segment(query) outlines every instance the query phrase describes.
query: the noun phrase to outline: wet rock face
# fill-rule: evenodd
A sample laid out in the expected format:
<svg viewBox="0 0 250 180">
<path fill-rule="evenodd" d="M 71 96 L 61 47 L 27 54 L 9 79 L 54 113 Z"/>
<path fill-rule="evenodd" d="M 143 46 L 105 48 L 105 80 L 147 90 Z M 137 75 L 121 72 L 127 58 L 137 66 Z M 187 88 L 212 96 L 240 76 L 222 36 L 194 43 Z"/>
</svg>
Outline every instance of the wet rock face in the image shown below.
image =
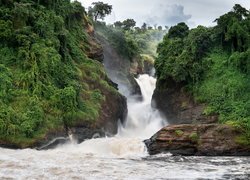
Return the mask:
<svg viewBox="0 0 250 180">
<path fill-rule="evenodd" d="M 174 155 L 196 155 L 219 156 L 227 156 L 227 155 L 231 156 L 250 155 L 250 146 L 245 146 L 237 144 L 235 140 L 241 133 L 235 129 L 231 127 L 226 125 L 212 124 L 201 124 L 199 125 L 184 124 L 180 125 L 171 125 L 162 129 L 149 139 L 145 141 L 149 154 L 153 155 L 154 154 L 171 152 Z"/>
<path fill-rule="evenodd" d="M 107 133 L 109 134 L 113 134 L 113 135 L 117 133 L 117 131 L 119 120 L 122 124 L 125 120 L 127 115 L 127 101 L 125 97 L 119 94 L 115 95 L 114 95 L 109 92 L 107 92 L 105 101 L 103 103 L 101 109 L 101 114 L 96 124 L 96 126 L 103 130 Z"/>
<path fill-rule="evenodd" d="M 161 82 L 157 82 L 157 87 L 155 91 L 154 92 L 152 99 L 153 99 L 152 104 L 152 106 L 160 110 L 165 116 L 170 124 L 184 124 L 199 123 L 203 124 L 210 123 L 214 123 L 218 121 L 218 117 L 215 113 L 215 115 L 205 116 L 203 113 L 205 108 L 205 104 L 196 103 L 193 98 L 189 93 L 187 93 L 183 87 L 183 84 L 178 84 L 171 80 L 168 80 L 165 87 L 158 84 L 161 84 Z"/>
<path fill-rule="evenodd" d="M 59 128 L 46 134 L 46 136 L 41 139 L 37 140 L 37 141 L 32 147 L 32 148 L 36 148 L 38 150 L 44 150 L 56 148 L 58 145 L 66 143 L 70 141 L 69 137 L 68 136 L 67 130 L 64 127 L 60 127 L 62 128 Z M 21 148 L 23 147 L 19 147 L 17 148 Z"/>
<path fill-rule="evenodd" d="M 104 137 L 105 135 L 104 129 L 96 129 L 92 128 L 92 129 L 89 127 L 77 126 L 79 127 L 75 127 L 71 128 L 72 133 L 74 140 L 78 143 L 80 143 L 87 139 L 90 139 L 100 137 Z"/>
<path fill-rule="evenodd" d="M 104 57 L 103 50 L 103 49 L 100 43 L 96 38 L 94 34 L 91 34 L 89 37 L 88 46 L 86 50 L 86 54 L 88 58 L 99 61 L 99 62 L 103 62 Z"/>
<path fill-rule="evenodd" d="M 135 58 L 134 58 L 130 66 L 130 70 L 129 70 L 131 74 L 137 75 L 138 74 L 144 74 L 153 75 L 153 72 L 152 74 L 154 67 L 154 65 L 153 64 L 146 61 L 143 62 L 143 65 L 141 65 L 137 62 L 140 60 L 136 59 L 139 57 Z"/>
<path fill-rule="evenodd" d="M 103 48 L 104 59 L 103 61 L 106 72 L 107 73 L 109 78 L 114 82 L 119 85 L 118 87 L 120 92 L 124 95 L 126 96 L 133 95 L 141 95 L 141 91 L 139 86 L 134 78 L 133 74 L 134 73 L 130 71 L 131 65 L 132 67 L 130 60 L 125 58 L 121 56 L 111 44 L 103 37 L 97 34 L 97 38 L 101 44 Z"/>
</svg>

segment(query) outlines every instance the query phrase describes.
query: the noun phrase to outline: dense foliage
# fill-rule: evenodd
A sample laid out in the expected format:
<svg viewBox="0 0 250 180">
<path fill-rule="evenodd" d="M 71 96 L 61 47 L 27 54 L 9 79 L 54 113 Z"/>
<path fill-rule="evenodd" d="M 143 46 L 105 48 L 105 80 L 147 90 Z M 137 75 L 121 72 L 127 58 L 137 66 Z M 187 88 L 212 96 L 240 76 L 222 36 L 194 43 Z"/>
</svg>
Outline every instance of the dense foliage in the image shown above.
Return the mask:
<svg viewBox="0 0 250 180">
<path fill-rule="evenodd" d="M 121 55 L 126 59 L 132 61 L 136 59 L 139 60 L 143 60 L 139 57 L 144 57 L 145 54 L 152 57 L 151 58 L 151 59 L 155 57 L 156 53 L 157 46 L 160 41 L 163 37 L 166 32 L 166 31 L 161 28 L 153 29 L 149 29 L 146 27 L 135 27 L 136 23 L 133 19 L 127 19 L 123 21 L 122 22 L 118 21 L 113 24 L 115 25 L 106 25 L 105 23 L 99 22 L 95 23 L 96 28 L 98 33 L 102 36 L 106 38 L 117 51 L 120 55 Z M 145 26 L 147 26 L 146 23 Z"/>
<path fill-rule="evenodd" d="M 170 28 L 169 32 L 164 38 L 163 42 L 158 45 L 158 57 L 155 64 L 156 72 L 159 79 L 158 84 L 158 88 L 165 88 L 169 79 L 173 80 L 177 83 L 183 84 L 189 92 L 193 93 L 197 101 L 204 102 L 208 105 L 204 112 L 207 115 L 215 113 L 219 115 L 220 121 L 226 123 L 235 125 L 243 131 L 245 135 L 239 140 L 250 144 L 250 54 L 250 15 L 249 11 L 237 4 L 236 4 L 232 10 L 224 15 L 216 19 L 217 25 L 212 28 L 208 28 L 201 26 L 190 30 L 185 23 L 180 23 L 175 26 Z"/>
<path fill-rule="evenodd" d="M 0 139 L 22 144 L 29 143 L 33 139 L 41 137 L 51 130 L 63 128 L 70 125 L 80 119 L 86 121 L 92 121 L 97 119 L 103 97 L 101 92 L 93 87 L 93 82 L 100 83 L 99 87 L 107 88 L 111 88 L 105 80 L 106 76 L 101 64 L 86 57 L 85 53 L 88 46 L 88 36 L 85 32 L 86 14 L 84 9 L 79 2 L 67 0 L 56 1 L 52 0 L 43 1 L 31 0 L 20 0 L 16 1 L 2 0 L 0 6 L 0 115 Z"/>
</svg>

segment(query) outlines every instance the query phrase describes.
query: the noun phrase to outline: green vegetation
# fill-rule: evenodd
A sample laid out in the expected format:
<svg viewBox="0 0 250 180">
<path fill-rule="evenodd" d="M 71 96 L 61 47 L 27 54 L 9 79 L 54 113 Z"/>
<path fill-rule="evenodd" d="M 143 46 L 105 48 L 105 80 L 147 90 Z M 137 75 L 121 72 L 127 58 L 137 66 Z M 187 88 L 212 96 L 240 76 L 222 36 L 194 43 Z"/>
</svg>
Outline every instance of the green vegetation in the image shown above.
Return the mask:
<svg viewBox="0 0 250 180">
<path fill-rule="evenodd" d="M 102 2 L 94 2 L 88 9 L 88 14 L 91 19 L 97 33 L 97 34 L 106 39 L 117 52 L 123 57 L 131 62 L 136 61 L 134 60 L 140 61 L 147 60 L 151 60 L 155 58 L 157 46 L 159 42 L 163 37 L 166 32 L 161 26 L 153 28 L 144 23 L 142 27 L 136 27 L 136 23 L 134 19 L 127 19 L 123 21 L 118 21 L 113 24 L 108 25 L 104 22 L 98 21 L 98 19 L 103 20 L 105 16 L 111 14 L 112 10 L 112 5 L 106 4 Z"/>
<path fill-rule="evenodd" d="M 178 136 L 181 136 L 185 133 L 181 130 L 175 130 L 175 134 Z"/>
<path fill-rule="evenodd" d="M 190 134 L 189 137 L 192 141 L 197 142 L 199 139 L 199 137 L 197 133 L 195 132 L 194 132 Z"/>
<path fill-rule="evenodd" d="M 183 85 L 189 92 L 193 94 L 196 100 L 207 104 L 207 108 L 203 111 L 205 115 L 218 114 L 221 123 L 232 122 L 242 131 L 245 142 L 250 142 L 250 53 L 250 15 L 249 11 L 237 4 L 236 4 L 231 11 L 216 19 L 217 26 L 211 28 L 207 28 L 202 26 L 190 30 L 185 23 L 180 23 L 175 26 L 170 28 L 169 32 L 164 38 L 163 42 L 158 45 L 158 56 L 155 63 L 156 72 L 158 77 L 157 88 L 164 88 L 168 87 L 168 82 L 174 82 Z"/>
<path fill-rule="evenodd" d="M 52 0 L 43 1 L 27 0 L 21 0 L 17 1 L 1 1 L 0 10 L 0 94 L 0 140 L 18 144 L 25 146 L 32 142 L 37 138 L 42 138 L 48 132 L 70 126 L 78 121 L 93 121 L 98 118 L 101 104 L 105 97 L 99 89 L 101 88 L 109 90 L 115 91 L 106 81 L 107 77 L 102 66 L 99 62 L 87 58 L 86 54 L 89 44 L 89 36 L 85 31 L 87 15 L 84 9 L 79 2 L 67 0 L 56 1 Z"/>
<path fill-rule="evenodd" d="M 132 63 L 137 63 L 142 70 L 144 67 L 144 62 L 153 66 L 154 60 L 156 56 L 157 45 L 163 37 L 167 30 L 162 30 L 162 27 L 153 29 L 149 27 L 145 24 L 141 27 L 136 27 L 136 22 L 132 19 L 127 19 L 121 22 L 119 20 L 112 25 L 107 25 L 102 22 L 95 22 L 94 24 L 98 34 L 106 39 L 112 46 L 124 59 Z"/>
</svg>

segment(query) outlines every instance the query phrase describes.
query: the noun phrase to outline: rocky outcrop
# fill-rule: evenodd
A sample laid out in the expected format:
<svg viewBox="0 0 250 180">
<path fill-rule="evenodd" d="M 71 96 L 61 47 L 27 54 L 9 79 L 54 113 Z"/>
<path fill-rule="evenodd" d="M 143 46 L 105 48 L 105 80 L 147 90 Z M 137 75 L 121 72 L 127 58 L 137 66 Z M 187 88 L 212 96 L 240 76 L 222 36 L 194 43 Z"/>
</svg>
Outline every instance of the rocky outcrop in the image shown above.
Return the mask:
<svg viewBox="0 0 250 180">
<path fill-rule="evenodd" d="M 96 39 L 94 36 L 89 36 L 88 43 L 90 44 L 85 48 L 87 48 L 86 55 L 91 59 L 98 60 L 96 61 L 103 62 L 104 57 L 103 52 L 103 50 L 100 44 Z"/>
<path fill-rule="evenodd" d="M 105 99 L 102 104 L 100 110 L 99 114 L 99 118 L 95 121 L 95 123 L 83 121 L 79 121 L 79 122 L 70 127 L 70 131 L 75 139 L 76 139 L 78 143 L 82 142 L 86 139 L 90 139 L 96 137 L 102 137 L 111 135 L 115 135 L 117 133 L 118 123 L 124 121 L 126 117 L 127 113 L 127 105 L 126 98 L 117 92 L 116 93 L 103 89 L 102 92 L 105 96 Z"/>
<path fill-rule="evenodd" d="M 115 49 L 103 36 L 99 35 L 97 35 L 97 37 L 101 44 L 103 48 L 104 60 L 103 59 L 104 66 L 108 75 L 109 78 L 114 82 L 119 85 L 119 90 L 122 94 L 126 96 L 133 95 L 141 95 L 141 91 L 139 86 L 135 80 L 133 74 L 130 70 L 131 64 L 130 60 L 125 58 L 120 55 L 119 54 Z"/>
<path fill-rule="evenodd" d="M 217 122 L 218 118 L 216 114 L 208 116 L 204 114 L 205 105 L 200 103 L 195 102 L 192 95 L 189 94 L 185 89 L 183 84 L 179 83 L 180 84 L 173 82 L 175 81 L 168 79 L 165 84 L 159 81 L 157 83 L 157 87 L 155 91 L 154 92 L 152 99 L 152 106 L 160 110 L 165 116 L 170 124 L 183 124 L 200 123 L 204 124 L 205 123 L 213 123 Z"/>
<path fill-rule="evenodd" d="M 96 82 L 91 79 L 84 79 L 90 86 L 92 90 L 98 89 L 102 94 L 105 97 L 101 104 L 98 118 L 94 121 L 85 119 L 80 119 L 76 121 L 72 124 L 64 128 L 57 134 L 58 130 L 49 134 L 34 145 L 40 149 L 47 149 L 56 147 L 59 144 L 64 143 L 70 141 L 69 134 L 71 134 L 74 139 L 77 143 L 80 143 L 87 139 L 99 137 L 103 137 L 109 135 L 113 135 L 117 133 L 118 123 L 119 121 L 122 122 L 125 120 L 127 113 L 127 105 L 126 98 L 117 91 L 114 90 L 114 89 L 118 90 L 118 85 L 106 76 L 104 79 L 109 85 L 109 86 L 115 88 L 107 88 L 100 84 L 100 82 Z M 86 48 L 86 55 L 90 58 L 98 61 L 103 63 L 104 55 L 103 49 L 99 41 L 97 40 L 93 31 L 90 31 L 88 38 L 89 45 L 87 50 Z"/>
<path fill-rule="evenodd" d="M 127 113 L 127 106 L 126 97 L 122 95 L 117 91 L 112 90 L 109 88 L 104 87 L 99 82 L 95 82 L 91 80 L 87 80 L 88 84 L 91 84 L 91 89 L 95 90 L 96 89 L 100 90 L 103 96 L 105 97 L 101 105 L 98 119 L 96 119 L 94 123 L 90 121 L 84 121 L 80 120 L 69 127 L 67 127 L 67 131 L 70 131 L 75 140 L 79 143 L 83 142 L 84 140 L 99 137 L 103 137 L 109 135 L 114 135 L 117 133 L 118 123 L 124 121 L 126 117 Z M 103 62 L 104 58 L 104 53 L 103 48 L 100 43 L 92 33 L 89 41 L 90 43 L 90 49 L 89 53 L 87 53 L 89 57 L 98 61 Z M 105 80 L 109 85 L 109 86 L 114 88 L 118 91 L 118 85 L 106 76 Z"/>
<path fill-rule="evenodd" d="M 154 57 L 153 57 L 149 55 L 141 55 L 138 57 L 133 58 L 133 59 L 130 66 L 130 73 L 135 75 L 140 74 L 145 74 L 154 75 Z"/>
<path fill-rule="evenodd" d="M 197 125 L 187 124 L 180 125 L 171 125 L 166 127 L 162 129 L 149 139 L 145 141 L 149 154 L 165 153 L 169 152 L 175 155 L 195 155 L 218 156 L 222 155 L 225 156 L 233 156 L 250 155 L 250 146 L 244 145 L 237 143 L 237 139 L 241 136 L 241 132 L 233 127 L 227 125 L 211 124 L 201 124 Z"/>
</svg>

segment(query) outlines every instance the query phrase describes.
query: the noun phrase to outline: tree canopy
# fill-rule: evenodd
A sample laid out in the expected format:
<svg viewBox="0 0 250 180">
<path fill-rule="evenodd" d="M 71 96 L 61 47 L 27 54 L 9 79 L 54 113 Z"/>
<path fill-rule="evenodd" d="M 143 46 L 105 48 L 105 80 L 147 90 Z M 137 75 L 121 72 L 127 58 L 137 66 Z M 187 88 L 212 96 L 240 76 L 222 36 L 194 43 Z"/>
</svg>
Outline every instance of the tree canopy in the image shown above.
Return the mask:
<svg viewBox="0 0 250 180">
<path fill-rule="evenodd" d="M 220 122 L 232 124 L 238 127 L 244 134 L 243 138 L 245 143 L 250 144 L 250 90 L 250 20 L 249 11 L 238 4 L 236 4 L 231 11 L 223 15 L 216 19 L 217 26 L 208 28 L 202 26 L 189 30 L 188 26 L 184 23 L 180 23 L 170 28 L 163 40 L 158 46 L 158 56 L 155 63 L 156 72 L 158 79 L 157 88 L 165 88 L 169 86 L 168 82 L 172 83 L 180 84 L 190 93 L 194 95 L 195 100 L 207 104 L 207 108 L 204 110 L 204 114 L 219 114 L 219 118 Z"/>
<path fill-rule="evenodd" d="M 111 14 L 112 10 L 112 5 L 106 4 L 108 3 L 98 2 L 94 2 L 92 3 L 93 7 L 89 7 L 88 12 L 89 16 L 93 17 L 94 21 L 98 21 L 96 20 L 101 19 L 103 20 L 107 15 Z"/>
</svg>

